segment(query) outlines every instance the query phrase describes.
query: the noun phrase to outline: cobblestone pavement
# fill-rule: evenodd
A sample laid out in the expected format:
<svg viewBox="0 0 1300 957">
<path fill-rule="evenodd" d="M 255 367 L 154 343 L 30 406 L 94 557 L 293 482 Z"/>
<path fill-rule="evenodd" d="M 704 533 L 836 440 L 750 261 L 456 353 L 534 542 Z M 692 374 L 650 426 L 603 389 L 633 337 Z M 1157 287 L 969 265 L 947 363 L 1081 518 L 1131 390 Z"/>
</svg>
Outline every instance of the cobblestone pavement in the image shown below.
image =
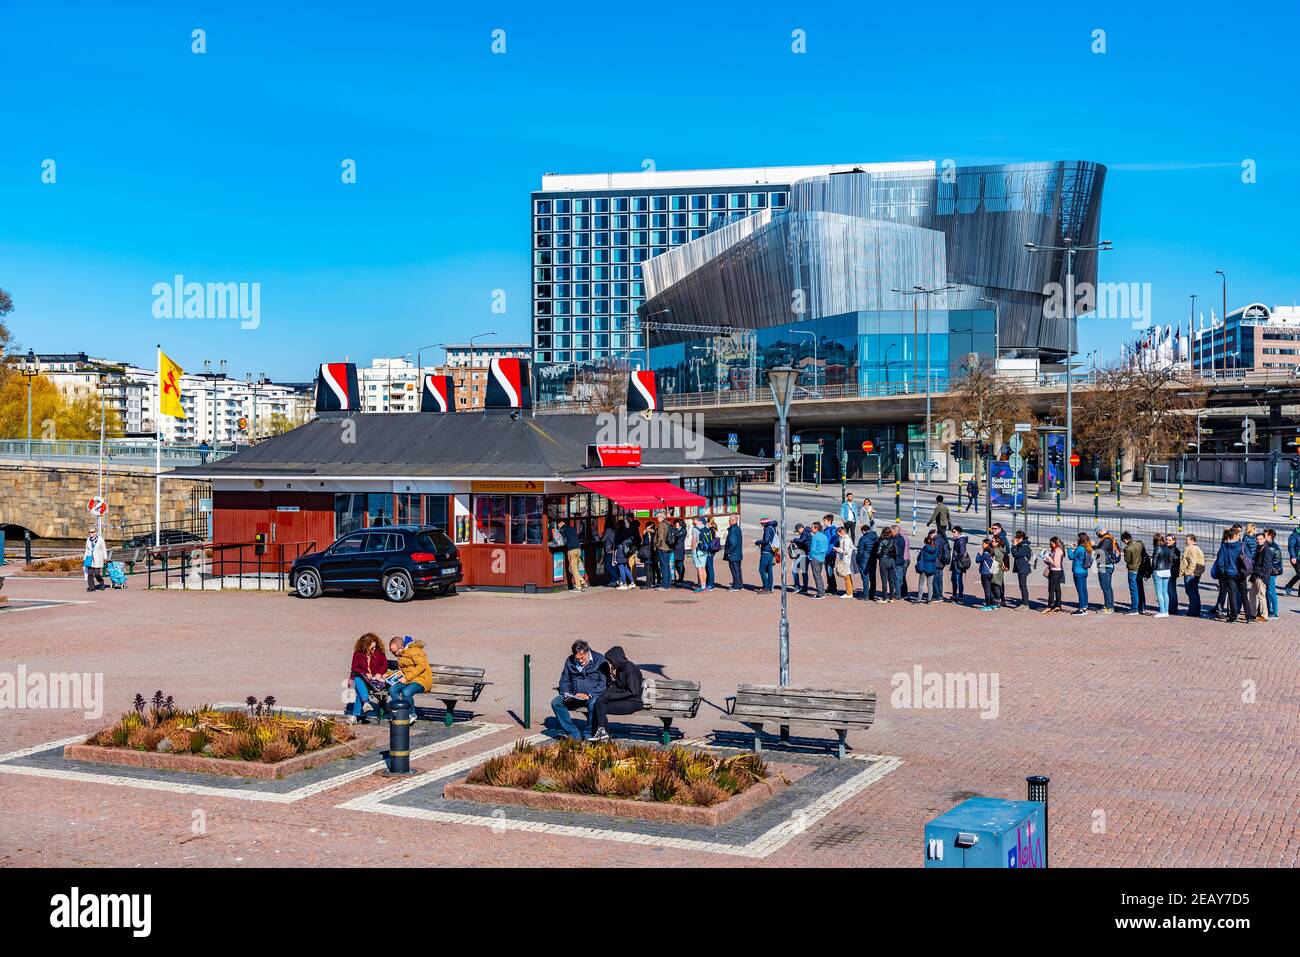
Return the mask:
<svg viewBox="0 0 1300 957">
<path fill-rule="evenodd" d="M 429 865 L 551 865 L 577 855 L 587 864 L 920 866 L 923 823 L 971 794 L 1022 798 L 1026 773 L 1051 775 L 1051 850 L 1055 865 L 1296 865 L 1300 856 L 1300 689 L 1300 607 L 1284 598 L 1280 621 L 1252 625 L 1092 614 L 1083 618 L 1013 610 L 983 613 L 946 604 L 929 607 L 790 597 L 793 684 L 879 691 L 877 725 L 848 738 L 859 754 L 896 757 L 898 764 L 763 857 L 746 858 L 683 847 L 601 840 L 561 831 L 489 828 L 355 810 L 392 781 L 368 773 L 289 802 L 0 772 L 0 865 L 344 865 L 402 860 Z M 624 592 L 595 588 L 582 595 L 534 596 L 475 593 L 398 605 L 363 596 L 303 601 L 275 593 L 85 592 L 77 581 L 35 581 L 16 576 L 4 590 L 12 598 L 87 601 L 0 614 L 0 673 L 103 672 L 105 715 L 87 720 L 79 710 L 0 709 L 0 755 L 87 733 L 159 688 L 185 705 L 273 694 L 284 705 L 337 709 L 353 641 L 365 630 L 422 637 L 436 662 L 485 666 L 492 682 L 475 708 L 477 723 L 499 724 L 414 758 L 417 771 L 436 771 L 522 737 L 522 657 L 532 655 L 532 731 L 538 730 L 569 642 L 582 635 L 600 649 L 618 642 L 648 673 L 700 679 L 707 702 L 682 730 L 693 740 L 740 729 L 719 710 L 738 683 L 776 681 L 778 597 L 750 593 Z M 976 673 L 998 690 L 979 707 L 906 707 L 892 687 L 912 684 L 916 668 L 929 673 Z"/>
</svg>

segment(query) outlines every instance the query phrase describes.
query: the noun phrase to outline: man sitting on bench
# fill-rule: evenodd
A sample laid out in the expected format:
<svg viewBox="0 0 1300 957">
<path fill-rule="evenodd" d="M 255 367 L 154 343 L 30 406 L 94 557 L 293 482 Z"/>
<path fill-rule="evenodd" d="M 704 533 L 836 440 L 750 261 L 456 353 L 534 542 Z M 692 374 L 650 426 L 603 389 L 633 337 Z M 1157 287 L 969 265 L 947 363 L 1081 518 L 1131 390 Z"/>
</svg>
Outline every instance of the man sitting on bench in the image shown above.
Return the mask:
<svg viewBox="0 0 1300 957">
<path fill-rule="evenodd" d="M 559 694 L 552 699 L 552 709 L 563 733 L 573 740 L 583 740 L 584 736 L 572 719 L 570 711 L 590 707 L 592 700 L 599 697 L 607 688 L 607 678 L 602 666 L 605 662 L 604 656 L 592 651 L 585 640 L 578 639 L 571 646 L 572 654 L 566 659 L 558 685 Z"/>
<path fill-rule="evenodd" d="M 608 688 L 594 700 L 589 708 L 591 741 L 609 741 L 608 726 L 608 714 L 627 715 L 642 710 L 642 675 L 638 666 L 627 659 L 622 646 L 613 646 L 604 655 L 605 668 L 608 678 Z"/>
</svg>

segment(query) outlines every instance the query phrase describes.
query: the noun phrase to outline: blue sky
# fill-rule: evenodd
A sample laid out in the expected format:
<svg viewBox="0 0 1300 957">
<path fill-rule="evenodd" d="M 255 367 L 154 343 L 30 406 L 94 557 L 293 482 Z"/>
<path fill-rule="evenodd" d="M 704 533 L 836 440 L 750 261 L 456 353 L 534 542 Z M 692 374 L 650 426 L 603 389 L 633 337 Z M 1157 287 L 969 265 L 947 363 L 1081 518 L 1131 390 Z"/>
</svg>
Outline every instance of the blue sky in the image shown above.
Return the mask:
<svg viewBox="0 0 1300 957">
<path fill-rule="evenodd" d="M 649 158 L 661 169 L 952 158 L 963 163 L 1082 158 L 1107 163 L 1102 232 L 1117 248 L 1102 258 L 1102 281 L 1151 283 L 1155 321 L 1186 322 L 1190 292 L 1204 311 L 1220 302 L 1219 267 L 1229 274 L 1229 302 L 1291 303 L 1300 293 L 1300 263 L 1293 231 L 1300 218 L 1296 84 L 1286 81 L 1300 18 L 1294 4 L 1178 4 L 1160 12 L 1133 4 L 501 4 L 452 9 L 437 3 L 69 3 L 0 1 L 0 282 L 18 306 L 8 322 L 25 349 L 87 352 L 147 363 L 158 340 L 188 369 L 211 357 L 283 381 L 309 379 L 321 359 L 367 359 L 488 330 L 529 339 L 529 194 L 544 173 L 637 170 Z M 153 318 L 151 286 L 178 273 L 190 280 L 261 283 L 261 325 L 244 330 L 233 320 Z M 1081 349 L 1114 352 L 1133 333 L 1126 321 L 1092 320 L 1080 326 Z M 339 182 L 344 158 L 357 161 L 357 184 Z M 506 54 L 491 54 L 491 31 L 506 30 Z M 206 30 L 207 53 L 190 52 L 194 28 Z M 507 291 L 507 315 L 491 313 L 495 289 Z M 807 53 L 790 52 L 794 29 L 806 31 Z M 57 183 L 40 182 L 45 159 L 56 161 Z M 1106 53 L 1090 52 L 1094 29 L 1105 30 Z M 1257 183 L 1243 184 L 1241 162 L 1256 163 Z"/>
</svg>

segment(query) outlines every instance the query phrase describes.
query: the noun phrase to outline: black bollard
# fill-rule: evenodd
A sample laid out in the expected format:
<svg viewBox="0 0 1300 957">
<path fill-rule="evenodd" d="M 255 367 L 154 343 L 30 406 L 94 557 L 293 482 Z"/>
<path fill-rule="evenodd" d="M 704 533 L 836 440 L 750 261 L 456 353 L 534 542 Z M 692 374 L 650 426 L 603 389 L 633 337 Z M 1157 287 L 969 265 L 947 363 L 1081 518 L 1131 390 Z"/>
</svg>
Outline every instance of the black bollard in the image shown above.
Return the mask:
<svg viewBox="0 0 1300 957">
<path fill-rule="evenodd" d="M 1026 777 L 1027 785 L 1027 800 L 1044 803 L 1043 826 L 1043 847 L 1044 867 L 1048 866 L 1049 839 L 1048 841 L 1049 826 L 1048 815 L 1049 811 L 1048 802 L 1048 788 L 1050 777 L 1043 775 L 1032 775 Z"/>
<path fill-rule="evenodd" d="M 410 726 L 411 704 L 403 699 L 391 699 L 388 706 L 389 714 L 390 740 L 387 761 L 387 775 L 403 775 L 410 774 Z"/>
</svg>

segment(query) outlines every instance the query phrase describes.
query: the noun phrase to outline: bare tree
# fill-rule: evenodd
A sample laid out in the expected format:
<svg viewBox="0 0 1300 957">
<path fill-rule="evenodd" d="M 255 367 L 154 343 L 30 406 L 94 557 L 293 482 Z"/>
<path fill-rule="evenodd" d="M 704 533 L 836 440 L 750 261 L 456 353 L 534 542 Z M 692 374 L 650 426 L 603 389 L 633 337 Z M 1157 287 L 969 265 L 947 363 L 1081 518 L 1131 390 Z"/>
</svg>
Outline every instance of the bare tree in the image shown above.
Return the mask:
<svg viewBox="0 0 1300 957">
<path fill-rule="evenodd" d="M 1028 398 L 1022 387 L 1016 380 L 998 376 L 993 363 L 986 358 L 966 367 L 937 406 L 939 418 L 953 421 L 958 439 L 989 444 L 992 456 L 997 456 L 1004 441 L 1013 433 L 1016 422 L 1034 422 Z M 1032 432 L 1024 435 L 1020 455 L 1027 456 L 1036 450 L 1036 440 Z M 985 460 L 977 455 L 976 482 L 980 482 L 987 469 Z"/>
<path fill-rule="evenodd" d="M 1081 388 L 1075 399 L 1075 426 L 1080 445 L 1090 453 L 1105 457 L 1109 461 L 1121 460 L 1126 451 L 1133 454 L 1135 471 L 1141 466 L 1142 481 L 1141 495 L 1150 493 L 1150 473 L 1146 466 L 1183 453 L 1196 428 L 1196 411 L 1204 406 L 1205 390 L 1185 385 L 1172 368 L 1145 368 L 1135 364 L 1116 363 L 1098 370 L 1095 384 Z"/>
</svg>

